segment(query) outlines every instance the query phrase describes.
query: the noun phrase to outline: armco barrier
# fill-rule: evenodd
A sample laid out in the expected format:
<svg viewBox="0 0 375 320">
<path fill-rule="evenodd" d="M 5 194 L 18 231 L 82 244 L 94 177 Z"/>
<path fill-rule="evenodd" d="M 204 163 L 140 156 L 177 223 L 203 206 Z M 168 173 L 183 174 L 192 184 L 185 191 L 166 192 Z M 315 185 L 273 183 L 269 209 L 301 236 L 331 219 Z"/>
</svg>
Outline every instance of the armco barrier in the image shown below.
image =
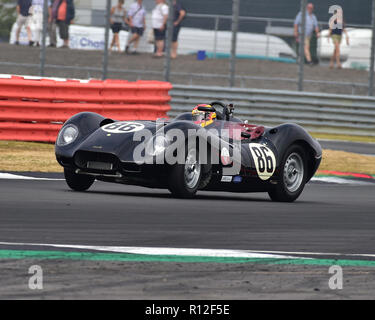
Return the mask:
<svg viewBox="0 0 375 320">
<path fill-rule="evenodd" d="M 174 117 L 181 112 L 192 110 L 193 106 L 200 103 L 207 103 L 218 100 L 234 103 L 235 107 L 235 113 L 242 119 L 254 123 L 272 126 L 288 122 L 292 122 L 302 125 L 307 129 L 314 132 L 367 136 L 375 137 L 375 98 L 371 97 L 317 93 L 274 90 L 233 88 L 201 86 L 174 85 L 170 93 L 172 97 L 170 117 Z"/>
<path fill-rule="evenodd" d="M 87 111 L 96 112 L 106 117 L 118 120 L 155 120 L 159 118 L 167 118 L 167 113 L 170 109 L 169 103 L 170 99 L 168 92 L 172 88 L 171 83 L 155 81 L 143 81 L 131 82 L 120 80 L 108 80 L 104 81 L 96 80 L 85 81 L 79 80 L 49 79 L 41 79 L 33 77 L 5 76 L 0 76 L 0 140 L 13 140 L 54 142 L 63 122 L 76 113 Z"/>
</svg>

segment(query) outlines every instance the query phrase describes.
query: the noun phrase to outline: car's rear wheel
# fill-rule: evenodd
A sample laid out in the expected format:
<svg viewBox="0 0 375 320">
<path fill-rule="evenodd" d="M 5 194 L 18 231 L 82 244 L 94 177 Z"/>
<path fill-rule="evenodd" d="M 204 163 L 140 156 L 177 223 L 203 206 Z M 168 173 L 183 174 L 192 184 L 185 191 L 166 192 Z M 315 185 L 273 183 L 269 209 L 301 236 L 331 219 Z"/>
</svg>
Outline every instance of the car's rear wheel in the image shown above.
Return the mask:
<svg viewBox="0 0 375 320">
<path fill-rule="evenodd" d="M 172 166 L 169 175 L 168 183 L 169 185 L 169 189 L 173 195 L 173 196 L 181 198 L 192 198 L 196 193 L 200 184 L 201 179 L 202 175 L 202 167 L 199 160 L 198 152 L 194 149 L 189 149 L 186 156 L 185 160 L 185 164 L 176 164 Z"/>
<path fill-rule="evenodd" d="M 284 202 L 293 202 L 299 197 L 303 190 L 306 183 L 307 163 L 307 158 L 305 150 L 301 146 L 297 145 L 291 145 L 286 152 L 280 167 L 279 183 L 275 186 L 268 192 L 270 197 L 273 201 Z"/>
<path fill-rule="evenodd" d="M 95 178 L 87 175 L 83 175 L 77 174 L 73 171 L 66 168 L 64 168 L 64 174 L 67 185 L 73 190 L 78 191 L 85 191 L 89 189 L 91 187 L 95 180 Z"/>
</svg>

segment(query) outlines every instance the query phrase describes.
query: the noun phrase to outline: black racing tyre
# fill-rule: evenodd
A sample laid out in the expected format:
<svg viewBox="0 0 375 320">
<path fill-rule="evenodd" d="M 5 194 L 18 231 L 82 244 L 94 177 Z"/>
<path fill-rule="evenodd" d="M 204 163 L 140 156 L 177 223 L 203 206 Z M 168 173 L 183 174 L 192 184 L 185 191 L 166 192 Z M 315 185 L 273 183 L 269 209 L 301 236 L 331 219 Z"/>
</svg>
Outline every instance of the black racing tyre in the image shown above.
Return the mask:
<svg viewBox="0 0 375 320">
<path fill-rule="evenodd" d="M 73 171 L 66 168 L 64 168 L 64 174 L 67 185 L 73 190 L 76 191 L 85 191 L 89 189 L 91 187 L 95 180 L 95 178 L 87 175 L 83 175 L 77 174 Z"/>
<path fill-rule="evenodd" d="M 202 175 L 202 167 L 199 161 L 198 152 L 194 149 L 189 149 L 186 153 L 185 164 L 176 164 L 171 167 L 169 172 L 168 183 L 168 188 L 173 196 L 180 198 L 193 198 L 195 195 L 199 187 Z"/>
<path fill-rule="evenodd" d="M 280 171 L 279 182 L 268 192 L 270 197 L 273 201 L 282 202 L 294 202 L 301 194 L 303 190 L 306 183 L 307 173 L 308 169 L 307 164 L 307 157 L 306 152 L 302 146 L 298 145 L 293 145 L 288 148 L 282 161 L 280 167 Z"/>
</svg>

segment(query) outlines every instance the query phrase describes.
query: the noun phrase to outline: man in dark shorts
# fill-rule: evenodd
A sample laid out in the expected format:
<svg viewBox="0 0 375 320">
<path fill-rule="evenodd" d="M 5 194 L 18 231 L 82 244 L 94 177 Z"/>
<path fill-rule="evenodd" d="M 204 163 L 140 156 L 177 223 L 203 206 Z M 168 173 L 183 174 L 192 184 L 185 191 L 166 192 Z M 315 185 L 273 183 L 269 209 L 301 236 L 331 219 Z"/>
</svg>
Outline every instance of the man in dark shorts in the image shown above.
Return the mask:
<svg viewBox="0 0 375 320">
<path fill-rule="evenodd" d="M 155 43 L 156 47 L 156 51 L 153 57 L 159 58 L 164 55 L 163 49 L 164 51 L 164 47 L 166 32 L 166 28 L 168 17 L 169 11 L 169 7 L 166 5 L 165 0 L 155 0 L 156 5 L 152 12 L 152 26 L 154 33 Z"/>
<path fill-rule="evenodd" d="M 128 17 L 129 25 L 131 28 L 131 36 L 126 46 L 125 51 L 128 55 L 130 53 L 129 50 L 132 43 L 134 47 L 132 54 L 136 54 L 140 38 L 143 36 L 144 31 L 146 27 L 146 11 L 143 5 L 143 0 L 138 0 L 130 6 L 128 13 Z"/>
<path fill-rule="evenodd" d="M 186 15 L 186 11 L 182 5 L 175 0 L 173 1 L 174 7 L 173 5 L 174 13 L 174 26 L 173 30 L 172 43 L 171 58 L 173 59 L 177 58 L 178 42 L 178 38 L 181 27 L 182 22 Z"/>
</svg>

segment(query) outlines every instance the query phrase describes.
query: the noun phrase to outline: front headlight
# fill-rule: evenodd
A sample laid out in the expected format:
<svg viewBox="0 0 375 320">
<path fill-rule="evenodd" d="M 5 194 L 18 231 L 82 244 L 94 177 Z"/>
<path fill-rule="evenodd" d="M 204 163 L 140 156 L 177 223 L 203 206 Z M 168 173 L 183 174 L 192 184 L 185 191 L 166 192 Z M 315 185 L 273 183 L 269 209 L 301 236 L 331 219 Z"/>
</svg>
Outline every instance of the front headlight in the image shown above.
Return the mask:
<svg viewBox="0 0 375 320">
<path fill-rule="evenodd" d="M 151 156 L 156 156 L 162 154 L 165 150 L 169 143 L 167 138 L 165 136 L 161 135 L 156 135 L 147 143 L 146 148 L 146 153 Z"/>
<path fill-rule="evenodd" d="M 59 133 L 57 140 L 57 145 L 60 146 L 65 146 L 70 144 L 74 142 L 78 136 L 79 130 L 78 132 L 78 128 L 75 125 L 71 124 L 70 124 L 66 126 L 62 128 L 62 129 Z"/>
</svg>

